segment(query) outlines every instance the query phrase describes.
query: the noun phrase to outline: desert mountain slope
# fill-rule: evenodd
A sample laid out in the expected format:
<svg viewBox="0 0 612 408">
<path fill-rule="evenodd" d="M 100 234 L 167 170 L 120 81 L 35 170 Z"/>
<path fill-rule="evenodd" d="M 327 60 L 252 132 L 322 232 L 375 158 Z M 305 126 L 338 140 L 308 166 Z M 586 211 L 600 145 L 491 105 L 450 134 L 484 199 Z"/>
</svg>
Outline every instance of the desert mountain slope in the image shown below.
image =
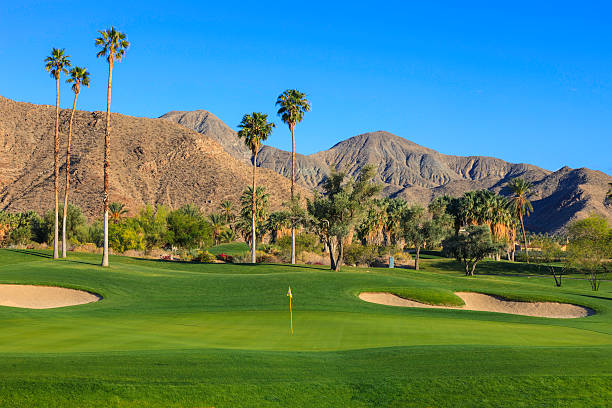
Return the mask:
<svg viewBox="0 0 612 408">
<path fill-rule="evenodd" d="M 239 160 L 230 155 L 211 137 L 193 131 L 167 120 L 133 117 L 112 113 L 111 179 L 110 189 L 111 201 L 125 202 L 132 213 L 146 204 L 163 204 L 173 208 L 189 203 L 196 204 L 206 212 L 217 211 L 221 202 L 227 199 L 233 201 L 237 207 L 240 194 L 251 182 L 251 166 L 247 161 Z M 0 97 L 0 209 L 15 211 L 31 210 L 44 211 L 53 207 L 53 148 L 55 107 L 18 102 Z M 74 120 L 71 168 L 71 191 L 70 202 L 78 204 L 90 218 L 101 215 L 103 178 L 102 165 L 106 113 L 77 111 Z M 268 169 L 258 169 L 258 184 L 266 187 L 273 208 L 279 208 L 289 195 L 289 180 Z M 63 197 L 65 173 L 65 150 L 70 110 L 60 110 L 61 149 L 60 154 L 60 196 Z M 219 134 L 223 126 L 212 133 Z M 305 196 L 309 191 L 301 189 Z"/>
<path fill-rule="evenodd" d="M 459 156 L 445 155 L 385 131 L 378 131 L 358 135 L 342 141 L 327 150 L 310 155 L 296 155 L 296 181 L 310 188 L 317 188 L 331 169 L 345 170 L 354 177 L 365 164 L 374 164 L 378 169 L 378 182 L 382 183 L 384 195 L 403 197 L 411 201 L 426 204 L 433 198 L 444 194 L 458 196 L 469 190 L 488 189 L 508 195 L 506 183 L 517 176 L 534 183 L 533 201 L 535 212 L 526 221 L 526 225 L 530 230 L 538 232 L 551 232 L 560 230 L 572 219 L 584 217 L 591 213 L 600 213 L 612 220 L 612 207 L 605 205 L 605 195 L 612 178 L 604 173 L 583 168 L 574 170 L 566 168 L 553 172 L 528 164 L 507 162 L 497 158 L 481 156 Z M 194 130 L 205 129 L 204 134 L 209 135 L 222 126 L 219 119 L 205 111 L 167 113 L 164 118 L 180 123 L 180 117 L 190 117 L 182 124 Z M 265 145 L 258 154 L 258 164 L 285 176 L 290 176 L 291 156 L 288 152 Z M 233 153 L 237 134 L 226 126 L 223 131 L 211 136 L 221 144 L 227 152 L 242 160 L 248 160 L 248 155 Z"/>
</svg>

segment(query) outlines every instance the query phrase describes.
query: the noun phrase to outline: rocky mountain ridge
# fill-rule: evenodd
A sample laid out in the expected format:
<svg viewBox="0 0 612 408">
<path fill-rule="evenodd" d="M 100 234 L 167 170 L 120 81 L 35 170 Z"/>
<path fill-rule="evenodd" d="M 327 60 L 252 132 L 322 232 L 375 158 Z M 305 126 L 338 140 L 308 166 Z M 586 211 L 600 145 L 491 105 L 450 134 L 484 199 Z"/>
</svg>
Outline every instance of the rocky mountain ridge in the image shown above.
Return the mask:
<svg viewBox="0 0 612 408">
<path fill-rule="evenodd" d="M 578 169 L 563 168 L 553 172 L 526 163 L 510 163 L 497 158 L 482 156 L 456 156 L 443 154 L 384 131 L 377 131 L 354 136 L 338 143 L 327 150 L 310 155 L 296 154 L 296 181 L 306 187 L 317 188 L 332 169 L 345 170 L 354 177 L 365 164 L 375 164 L 378 169 L 378 182 L 383 185 L 383 194 L 393 197 L 402 197 L 414 202 L 426 204 L 436 197 L 444 194 L 458 196 L 469 190 L 487 189 L 509 195 L 505 184 L 513 178 L 520 177 L 530 181 L 534 186 L 532 200 L 535 212 L 526 219 L 526 226 L 534 232 L 553 232 L 561 230 L 571 220 L 584 217 L 592 213 L 602 214 L 612 220 L 612 209 L 605 201 L 605 195 L 612 177 L 604 173 L 584 168 Z M 240 160 L 250 161 L 250 152 L 235 148 L 237 138 L 236 133 L 218 118 L 204 110 L 188 112 L 171 112 L 160 117 L 179 123 L 214 139 L 220 143 L 228 153 Z M 289 177 L 291 170 L 291 153 L 269 146 L 263 146 L 258 155 L 258 165 Z"/>
</svg>

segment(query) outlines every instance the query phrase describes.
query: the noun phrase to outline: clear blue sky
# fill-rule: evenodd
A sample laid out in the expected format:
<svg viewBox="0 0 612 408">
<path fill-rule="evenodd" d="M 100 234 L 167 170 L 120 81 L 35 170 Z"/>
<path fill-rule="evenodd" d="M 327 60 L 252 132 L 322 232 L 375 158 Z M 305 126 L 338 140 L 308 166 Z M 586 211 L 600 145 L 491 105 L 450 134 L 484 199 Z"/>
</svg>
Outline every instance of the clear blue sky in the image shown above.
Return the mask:
<svg viewBox="0 0 612 408">
<path fill-rule="evenodd" d="M 338 141 L 367 131 L 386 130 L 446 154 L 495 156 L 513 162 L 528 162 L 554 171 L 564 165 L 595 168 L 612 175 L 612 5 L 608 2 L 507 2 L 507 6 L 492 7 L 490 2 L 367 2 L 305 1 L 293 2 L 156 1 L 115 3 L 53 1 L 5 1 L 0 10 L 0 94 L 9 98 L 36 103 L 54 104 L 54 82 L 43 69 L 43 60 L 52 47 L 66 48 L 75 64 L 86 66 L 92 73 L 93 86 L 81 92 L 79 107 L 88 110 L 105 110 L 107 65 L 94 57 L 96 31 L 113 25 L 127 33 L 132 46 L 114 73 L 112 110 L 129 115 L 156 117 L 170 110 L 208 109 L 235 129 L 244 113 L 256 111 L 268 112 L 279 126 L 268 142 L 275 147 L 290 149 L 290 134 L 275 115 L 274 100 L 283 89 L 296 88 L 308 93 L 313 109 L 296 131 L 298 152 L 306 154 L 329 148 Z M 71 107 L 71 94 L 68 85 L 62 85 L 61 105 Z"/>
</svg>

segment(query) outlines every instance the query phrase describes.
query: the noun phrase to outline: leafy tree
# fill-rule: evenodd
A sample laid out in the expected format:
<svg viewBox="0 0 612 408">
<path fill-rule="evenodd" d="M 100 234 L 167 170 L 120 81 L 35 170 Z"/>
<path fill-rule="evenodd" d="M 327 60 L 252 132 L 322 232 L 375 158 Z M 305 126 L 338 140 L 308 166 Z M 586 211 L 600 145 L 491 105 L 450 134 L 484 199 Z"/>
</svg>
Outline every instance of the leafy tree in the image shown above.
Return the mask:
<svg viewBox="0 0 612 408">
<path fill-rule="evenodd" d="M 387 216 L 387 208 L 390 200 L 386 198 L 382 199 L 375 198 L 370 205 L 364 218 L 360 225 L 356 228 L 357 235 L 363 245 L 376 244 L 380 245 L 386 243 L 385 228 L 388 219 Z"/>
<path fill-rule="evenodd" d="M 45 60 L 45 68 L 56 81 L 56 102 L 55 135 L 54 166 L 55 209 L 54 232 L 54 241 L 53 259 L 59 259 L 58 243 L 59 239 L 59 205 L 59 147 L 60 143 L 59 136 L 59 82 L 61 73 L 68 74 L 67 68 L 71 66 L 70 56 L 65 54 L 65 49 L 59 49 L 53 48 L 51 53 Z"/>
<path fill-rule="evenodd" d="M 127 250 L 145 250 L 144 232 L 140 224 L 138 219 L 133 218 L 129 218 L 120 223 L 116 222 L 109 225 L 109 244 L 112 249 L 118 252 L 124 252 Z"/>
<path fill-rule="evenodd" d="M 141 209 L 137 218 L 137 221 L 144 235 L 145 252 L 149 252 L 153 247 L 161 247 L 166 244 L 168 239 L 167 232 L 167 211 L 165 207 L 160 205 L 156 207 L 147 204 L 143 209 Z"/>
<path fill-rule="evenodd" d="M 123 58 L 130 44 L 127 40 L 126 34 L 122 33 L 112 27 L 103 31 L 98 31 L 100 35 L 95 41 L 95 45 L 102 49 L 97 53 L 97 58 L 106 57 L 109 68 L 107 91 L 106 133 L 105 133 L 104 168 L 104 194 L 103 198 L 104 210 L 104 237 L 102 267 L 108 267 L 108 222 L 109 200 L 109 180 L 110 158 L 111 115 L 110 114 L 112 77 L 114 62 L 120 62 Z"/>
<path fill-rule="evenodd" d="M 477 263 L 489 255 L 494 254 L 500 246 L 492 241 L 490 230 L 487 226 L 483 225 L 471 226 L 466 229 L 466 233 L 447 238 L 442 243 L 444 256 L 452 256 L 464 264 L 466 276 L 473 276 Z"/>
<path fill-rule="evenodd" d="M 550 272 L 554 279 L 557 287 L 561 287 L 562 285 L 563 269 L 552 264 L 557 262 L 564 257 L 564 254 L 559 243 L 555 240 L 549 237 L 542 237 L 536 241 L 532 240 L 531 242 L 536 244 L 536 246 L 540 248 L 540 252 L 532 253 L 532 257 L 538 262 L 538 267 L 545 268 Z"/>
<path fill-rule="evenodd" d="M 328 249 L 330 257 L 331 270 L 339 271 L 343 258 L 343 252 L 345 241 L 351 230 L 362 222 L 372 199 L 379 191 L 379 186 L 374 184 L 372 180 L 375 174 L 375 169 L 371 166 L 364 166 L 356 180 L 348 179 L 346 173 L 333 171 L 323 182 L 323 195 L 316 195 L 312 201 L 307 200 L 307 208 L 312 220 L 312 227 L 320 236 Z"/>
<path fill-rule="evenodd" d="M 211 226 L 206 220 L 198 208 L 192 205 L 187 205 L 169 213 L 167 217 L 168 239 L 172 245 L 187 249 L 192 249 L 204 246 L 208 246 L 212 241 L 212 235 Z"/>
<path fill-rule="evenodd" d="M 127 215 L 128 211 L 124 203 L 114 202 L 109 205 L 110 220 L 114 223 L 119 223 L 123 217 Z"/>
<path fill-rule="evenodd" d="M 284 91 L 277 99 L 276 104 L 279 108 L 277 114 L 281 116 L 283 122 L 287 124 L 290 130 L 292 139 L 292 157 L 291 180 L 291 200 L 295 199 L 294 198 L 295 170 L 295 126 L 302 121 L 305 113 L 311 110 L 310 102 L 306 98 L 305 94 L 295 89 Z M 295 224 L 292 222 L 291 229 L 292 242 L 291 251 L 291 264 L 295 264 Z"/>
<path fill-rule="evenodd" d="M 65 230 L 68 204 L 68 200 L 70 180 L 70 166 L 71 148 L 72 128 L 77 99 L 81 85 L 89 87 L 89 74 L 85 68 L 79 67 L 74 67 L 69 72 L 71 77 L 65 82 L 72 83 L 72 89 L 74 93 L 74 97 L 73 106 L 70 117 L 68 138 L 67 142 L 66 161 L 66 177 L 64 203 L 62 239 L 62 257 L 65 258 L 66 254 L 67 239 Z"/>
<path fill-rule="evenodd" d="M 510 205 L 517 218 L 520 220 L 521 227 L 524 239 L 527 262 L 529 262 L 528 248 L 528 244 L 523 221 L 524 216 L 528 216 L 533 210 L 533 207 L 529 199 L 530 192 L 532 188 L 532 184 L 520 178 L 515 178 L 508 183 L 508 186 L 513 194 L 510 199 Z"/>
<path fill-rule="evenodd" d="M 608 224 L 607 219 L 599 215 L 594 215 L 587 218 L 572 222 L 568 227 L 568 233 L 569 243 L 567 253 L 567 265 L 574 269 L 583 271 L 587 274 L 593 291 L 597 291 L 600 287 L 602 276 L 608 273 L 612 269 L 611 265 L 612 251 L 612 229 Z"/>
<path fill-rule="evenodd" d="M 386 217 L 383 229 L 385 233 L 385 245 L 396 245 L 403 235 L 402 220 L 410 209 L 410 204 L 405 200 L 401 198 L 395 198 L 391 199 L 385 199 L 387 204 L 386 207 Z"/>
<path fill-rule="evenodd" d="M 80 208 L 69 203 L 66 213 L 66 236 L 69 241 L 78 236 L 80 227 L 85 226 L 86 220 Z M 48 244 L 52 244 L 54 237 L 54 212 L 49 209 L 44 215 L 38 224 L 33 226 L 33 232 L 40 242 L 44 242 Z M 59 210 L 63 213 L 63 205 L 59 205 Z M 63 219 L 62 219 L 60 227 L 64 231 Z"/>
<path fill-rule="evenodd" d="M 415 248 L 415 270 L 419 270 L 420 251 L 426 244 L 435 245 L 439 243 L 444 237 L 447 231 L 442 218 L 431 219 L 428 213 L 421 206 L 413 206 L 410 210 L 406 211 L 402 221 L 403 230 L 406 241 L 412 243 Z"/>
<path fill-rule="evenodd" d="M 257 154 L 261 146 L 261 143 L 267 139 L 275 126 L 274 123 L 268 123 L 266 114 L 254 112 L 250 115 L 245 113 L 239 125 L 240 129 L 238 133 L 238 137 L 244 140 L 245 145 L 251 150 L 253 163 L 252 186 L 252 200 L 251 229 L 252 235 L 251 262 L 256 264 L 256 203 L 257 199 L 256 194 L 257 189 L 256 182 Z"/>
</svg>

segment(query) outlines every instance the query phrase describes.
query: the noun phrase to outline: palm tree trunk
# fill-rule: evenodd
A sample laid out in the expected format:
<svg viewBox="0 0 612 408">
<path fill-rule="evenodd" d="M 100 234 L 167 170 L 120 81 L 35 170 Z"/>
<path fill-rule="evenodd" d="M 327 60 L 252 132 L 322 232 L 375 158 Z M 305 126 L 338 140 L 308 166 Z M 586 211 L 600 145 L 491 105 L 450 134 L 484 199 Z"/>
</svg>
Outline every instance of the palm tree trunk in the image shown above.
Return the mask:
<svg viewBox="0 0 612 408">
<path fill-rule="evenodd" d="M 63 213 L 62 234 L 62 257 L 66 259 L 66 252 L 67 248 L 66 239 L 67 241 L 66 234 L 67 210 L 68 203 L 69 185 L 70 164 L 71 148 L 71 138 L 73 121 L 76 105 L 78 93 L 75 92 L 73 107 L 70 119 L 69 127 L 69 131 L 67 143 L 66 162 L 66 179 L 65 192 Z"/>
<path fill-rule="evenodd" d="M 295 171 L 295 143 L 294 132 L 294 128 L 292 125 L 291 129 L 292 139 L 292 162 L 291 185 L 291 199 L 293 202 L 294 196 Z M 295 260 L 295 226 L 292 221 L 291 232 L 292 241 L 291 246 L 291 263 L 292 265 L 296 263 Z"/>
<path fill-rule="evenodd" d="M 59 218 L 59 197 L 58 193 L 59 187 L 59 74 L 56 77 L 56 110 L 55 133 L 54 165 L 54 183 L 55 197 L 54 242 L 53 259 L 58 259 L 59 257 Z"/>
<path fill-rule="evenodd" d="M 252 194 L 252 236 L 251 263 L 256 263 L 256 178 L 257 156 L 257 151 L 255 151 L 253 155 L 253 164 L 252 187 L 253 187 Z"/>
<path fill-rule="evenodd" d="M 108 253 L 109 251 L 108 246 L 109 236 L 108 223 L 109 189 L 110 147 L 110 132 L 111 126 L 110 122 L 111 118 L 110 110 L 111 100 L 111 88 L 112 80 L 113 60 L 109 58 L 109 71 L 107 93 L 107 103 L 106 126 L 104 158 L 104 192 L 103 196 L 104 214 L 104 237 L 103 252 L 102 267 L 109 267 Z"/>
<path fill-rule="evenodd" d="M 523 220 L 523 218 L 521 214 L 520 218 L 522 230 L 523 235 L 524 239 L 525 248 L 527 263 L 529 263 L 528 253 L 528 249 L 526 235 Z"/>
</svg>

